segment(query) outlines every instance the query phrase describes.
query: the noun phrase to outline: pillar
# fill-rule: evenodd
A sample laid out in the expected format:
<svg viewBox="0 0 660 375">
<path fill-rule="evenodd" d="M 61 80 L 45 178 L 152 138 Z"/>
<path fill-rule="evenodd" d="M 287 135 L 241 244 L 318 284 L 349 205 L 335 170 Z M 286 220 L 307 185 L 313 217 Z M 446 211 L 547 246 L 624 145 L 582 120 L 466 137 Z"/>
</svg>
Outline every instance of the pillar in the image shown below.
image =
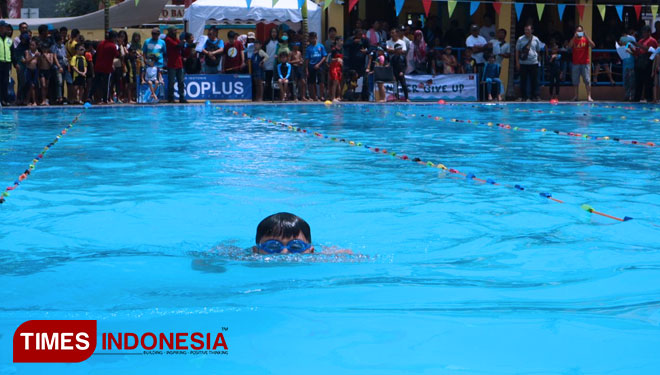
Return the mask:
<svg viewBox="0 0 660 375">
<path fill-rule="evenodd" d="M 507 30 L 507 39 L 511 39 L 511 35 L 509 35 L 511 27 L 512 15 L 512 4 L 509 2 L 505 3 L 501 3 L 501 9 L 499 15 L 496 15 L 496 26 L 498 30 L 503 29 Z M 500 78 L 504 87 L 504 92 L 507 93 L 507 89 L 509 74 L 509 66 L 515 58 L 515 45 L 511 45 L 511 57 L 502 61 Z"/>
<path fill-rule="evenodd" d="M 345 21 L 344 16 L 344 5 L 339 5 L 334 1 L 327 7 L 328 17 L 328 21 L 323 31 L 323 35 L 326 35 L 327 31 L 330 27 L 334 27 L 337 29 L 338 35 L 342 35 L 344 30 L 344 25 Z M 320 35 L 319 40 L 322 40 Z"/>
</svg>

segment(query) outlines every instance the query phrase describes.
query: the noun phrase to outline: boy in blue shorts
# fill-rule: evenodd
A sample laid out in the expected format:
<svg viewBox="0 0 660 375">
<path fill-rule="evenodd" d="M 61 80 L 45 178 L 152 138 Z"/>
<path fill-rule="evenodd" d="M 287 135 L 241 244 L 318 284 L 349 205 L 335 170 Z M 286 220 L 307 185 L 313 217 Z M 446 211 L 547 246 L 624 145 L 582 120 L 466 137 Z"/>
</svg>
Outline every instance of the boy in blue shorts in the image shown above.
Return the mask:
<svg viewBox="0 0 660 375">
<path fill-rule="evenodd" d="M 317 34 L 314 32 L 309 32 L 309 42 L 310 44 L 305 51 L 306 69 L 306 75 L 308 78 L 309 90 L 312 100 L 317 100 L 322 99 L 323 94 L 325 91 L 325 80 L 323 76 L 324 72 L 323 66 L 327 55 L 325 48 L 322 43 L 317 43 Z M 320 94 L 317 98 L 316 91 L 316 86 L 317 82 L 320 86 Z"/>
<path fill-rule="evenodd" d="M 314 253 L 314 247 L 311 243 L 311 230 L 309 224 L 301 218 L 293 214 L 282 212 L 267 217 L 260 222 L 257 227 L 256 238 L 256 244 L 253 248 L 253 253 L 264 254 L 310 254 Z"/>
</svg>

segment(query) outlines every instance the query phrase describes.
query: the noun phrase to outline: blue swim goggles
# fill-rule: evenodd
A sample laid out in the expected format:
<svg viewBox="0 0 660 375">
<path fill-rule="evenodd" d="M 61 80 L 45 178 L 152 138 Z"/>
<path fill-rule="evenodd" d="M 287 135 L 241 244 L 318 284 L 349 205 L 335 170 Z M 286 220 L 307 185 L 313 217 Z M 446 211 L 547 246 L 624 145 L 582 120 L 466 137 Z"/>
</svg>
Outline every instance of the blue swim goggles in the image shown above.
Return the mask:
<svg viewBox="0 0 660 375">
<path fill-rule="evenodd" d="M 257 245 L 258 248 L 264 252 L 271 254 L 276 253 L 281 253 L 285 249 L 290 253 L 301 253 L 311 248 L 311 244 L 309 244 L 301 240 L 290 240 L 286 246 L 281 242 L 277 240 L 269 240 L 264 242 Z"/>
</svg>

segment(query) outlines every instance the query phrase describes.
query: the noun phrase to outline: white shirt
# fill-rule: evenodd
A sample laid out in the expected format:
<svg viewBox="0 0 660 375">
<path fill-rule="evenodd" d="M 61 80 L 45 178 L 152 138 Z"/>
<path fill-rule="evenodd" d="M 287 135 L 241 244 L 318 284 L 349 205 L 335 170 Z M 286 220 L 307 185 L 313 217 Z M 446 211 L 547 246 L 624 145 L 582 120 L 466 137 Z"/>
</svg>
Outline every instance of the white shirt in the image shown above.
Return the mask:
<svg viewBox="0 0 660 375">
<path fill-rule="evenodd" d="M 407 51 L 407 47 L 405 41 L 401 39 L 400 39 L 395 42 L 391 39 L 386 41 L 386 48 L 389 49 L 393 49 L 394 51 L 396 45 L 401 45 L 402 47 L 402 51 Z"/>
<path fill-rule="evenodd" d="M 495 25 L 490 25 L 492 26 L 482 26 L 480 29 L 480 35 L 484 37 L 488 42 L 495 38 L 496 29 Z"/>
<path fill-rule="evenodd" d="M 502 54 L 506 54 L 511 52 L 510 49 L 510 44 L 505 42 L 502 45 L 500 41 L 496 39 L 492 39 L 489 43 L 492 45 L 492 49 L 493 53 L 496 57 L 496 62 L 501 65 L 502 61 L 503 61 L 504 57 L 500 56 Z"/>
<path fill-rule="evenodd" d="M 486 39 L 482 36 L 480 35 L 476 37 L 472 35 L 470 35 L 466 40 L 466 47 L 485 46 L 487 43 Z M 474 58 L 477 64 L 481 64 L 485 63 L 485 58 L 484 60 L 483 52 L 478 52 L 480 53 L 473 53 L 472 57 Z"/>
<path fill-rule="evenodd" d="M 266 45 L 266 54 L 269 56 L 264 63 L 264 70 L 274 70 L 274 68 L 276 60 L 276 53 L 278 46 L 278 42 L 275 40 L 270 40 Z"/>
</svg>

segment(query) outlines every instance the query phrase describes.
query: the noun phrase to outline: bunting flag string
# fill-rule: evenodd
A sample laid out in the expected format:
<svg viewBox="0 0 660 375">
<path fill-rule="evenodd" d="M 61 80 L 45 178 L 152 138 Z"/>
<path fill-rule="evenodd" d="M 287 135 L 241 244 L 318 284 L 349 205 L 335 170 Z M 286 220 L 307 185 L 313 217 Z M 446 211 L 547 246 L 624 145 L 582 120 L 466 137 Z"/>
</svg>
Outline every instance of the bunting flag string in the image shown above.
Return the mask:
<svg viewBox="0 0 660 375">
<path fill-rule="evenodd" d="M 557 8 L 559 16 L 560 21 L 562 21 L 564 13 L 566 6 L 566 4 L 557 4 Z"/>
<path fill-rule="evenodd" d="M 581 19 L 582 19 L 584 14 L 585 8 L 585 4 L 578 4 L 576 5 L 580 20 Z"/>
<path fill-rule="evenodd" d="M 539 21 L 540 20 L 541 20 L 544 10 L 545 6 L 545 4 L 536 4 L 537 13 Z"/>
<path fill-rule="evenodd" d="M 493 7 L 497 15 L 499 15 L 501 10 L 501 6 L 502 4 L 498 1 L 494 1 L 492 4 Z"/>
<path fill-rule="evenodd" d="M 516 3 L 515 5 L 515 9 L 517 17 L 517 20 L 520 21 L 520 19 L 524 5 L 523 3 Z"/>
<path fill-rule="evenodd" d="M 400 16 L 399 15 L 403 7 L 404 3 L 405 0 L 395 0 L 396 16 Z"/>
<path fill-rule="evenodd" d="M 432 1 L 433 0 L 422 0 L 423 8 L 424 8 L 425 16 L 428 18 Z"/>
<path fill-rule="evenodd" d="M 324 135 L 317 131 L 296 126 L 293 124 L 276 121 L 224 108 L 214 107 L 232 115 L 245 118 L 249 118 L 260 121 L 272 127 L 297 133 L 297 134 L 310 136 L 320 140 L 325 140 L 340 143 L 352 147 L 363 148 L 374 153 L 384 156 L 388 156 L 402 161 L 411 162 L 424 166 L 437 169 L 447 174 L 447 175 L 456 177 L 461 176 L 460 179 L 478 183 L 485 185 L 498 186 L 514 190 L 518 193 L 531 193 L 538 197 L 544 198 L 560 204 L 565 204 L 565 201 L 555 198 L 550 192 L 542 191 L 537 191 L 519 184 L 514 185 L 505 183 L 499 183 L 490 178 L 479 178 L 472 172 L 466 173 L 462 172 L 457 169 L 447 167 L 442 163 L 430 161 L 425 161 L 418 157 L 414 157 L 383 148 L 366 145 L 361 142 L 335 136 Z M 597 211 L 590 204 L 582 204 L 579 208 L 590 213 L 618 221 L 623 222 L 634 219 L 631 217 L 625 216 L 621 218 Z"/>
<path fill-rule="evenodd" d="M 447 1 L 448 13 L 449 17 L 451 18 L 455 9 L 457 2 L 456 0 L 449 0 Z"/>
<path fill-rule="evenodd" d="M 478 1 L 471 1 L 470 4 L 470 15 L 473 15 L 478 9 L 480 5 L 480 2 Z"/>
<path fill-rule="evenodd" d="M 598 10 L 602 20 L 604 21 L 605 20 L 606 6 L 607 5 L 600 4 L 598 5 L 597 6 Z"/>
</svg>

